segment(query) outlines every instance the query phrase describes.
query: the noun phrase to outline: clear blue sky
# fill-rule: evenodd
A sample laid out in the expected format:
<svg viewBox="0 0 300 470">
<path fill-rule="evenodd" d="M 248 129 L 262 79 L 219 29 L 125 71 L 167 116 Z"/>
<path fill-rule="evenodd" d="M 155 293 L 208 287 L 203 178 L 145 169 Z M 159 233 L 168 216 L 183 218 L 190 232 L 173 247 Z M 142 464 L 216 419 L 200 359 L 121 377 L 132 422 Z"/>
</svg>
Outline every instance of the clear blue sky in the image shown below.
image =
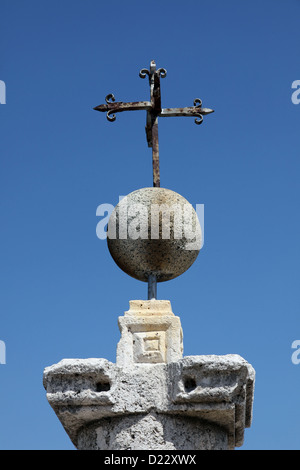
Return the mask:
<svg viewBox="0 0 300 470">
<path fill-rule="evenodd" d="M 149 99 L 148 81 L 139 79 L 138 72 L 155 59 L 158 67 L 166 67 L 168 75 L 161 83 L 163 107 L 191 106 L 195 98 L 202 98 L 204 106 L 215 109 L 215 113 L 205 118 L 202 126 L 196 126 L 191 118 L 160 119 L 161 185 L 180 193 L 192 203 L 205 205 L 205 244 L 193 266 L 180 278 L 158 285 L 158 298 L 170 300 L 175 314 L 180 315 L 184 333 L 184 355 L 238 353 L 252 364 L 257 373 L 252 427 L 246 431 L 244 449 L 300 449 L 299 420 L 300 365 L 291 363 L 292 341 L 300 339 L 299 308 L 299 236 L 300 106 L 291 103 L 292 81 L 300 79 L 299 29 L 300 2 L 296 0 L 210 0 L 167 0 L 150 2 L 141 0 L 63 0 L 0 0 L 0 79 L 6 83 L 6 105 L 0 105 L 0 153 L 1 254 L 0 339 L 6 343 L 6 364 L 0 365 L 0 449 L 74 449 L 70 441 L 47 401 L 42 383 L 43 368 L 66 358 L 104 357 L 114 362 L 119 334 L 117 319 L 128 307 L 130 299 L 146 298 L 146 285 L 127 276 L 112 261 L 105 242 L 96 237 L 96 208 L 103 203 L 117 204 L 119 196 L 152 184 L 151 157 L 144 134 L 145 112 L 120 113 L 113 124 L 91 108 L 102 103 L 107 93 L 114 93 L 117 100 L 132 101 Z"/>
</svg>

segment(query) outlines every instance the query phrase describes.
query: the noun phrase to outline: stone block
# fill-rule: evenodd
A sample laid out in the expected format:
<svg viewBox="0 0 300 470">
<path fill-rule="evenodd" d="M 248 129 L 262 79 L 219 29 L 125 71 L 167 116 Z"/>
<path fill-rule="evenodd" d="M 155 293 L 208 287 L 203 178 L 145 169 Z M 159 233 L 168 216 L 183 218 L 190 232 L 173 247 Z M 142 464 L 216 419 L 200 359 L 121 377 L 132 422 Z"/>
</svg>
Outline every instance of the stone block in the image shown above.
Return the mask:
<svg viewBox="0 0 300 470">
<path fill-rule="evenodd" d="M 117 348 L 117 364 L 124 367 L 130 367 L 135 363 L 166 363 L 175 361 L 182 357 L 183 352 L 182 331 L 180 318 L 174 315 L 172 311 L 170 302 L 163 300 L 136 300 L 130 302 L 130 309 L 125 313 L 123 317 L 119 317 L 118 322 L 121 334 L 121 338 Z"/>
</svg>

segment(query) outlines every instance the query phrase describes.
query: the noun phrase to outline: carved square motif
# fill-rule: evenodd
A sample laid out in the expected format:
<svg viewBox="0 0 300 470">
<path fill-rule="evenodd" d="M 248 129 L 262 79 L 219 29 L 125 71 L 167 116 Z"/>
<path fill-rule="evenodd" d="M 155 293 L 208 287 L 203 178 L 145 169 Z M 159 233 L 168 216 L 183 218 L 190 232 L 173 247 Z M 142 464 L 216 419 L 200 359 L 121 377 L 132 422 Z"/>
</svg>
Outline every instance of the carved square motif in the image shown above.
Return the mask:
<svg viewBox="0 0 300 470">
<path fill-rule="evenodd" d="M 137 332 L 133 333 L 133 356 L 134 362 L 139 363 L 158 363 L 167 361 L 166 360 L 165 331 L 152 331 L 148 332 Z"/>
<path fill-rule="evenodd" d="M 145 338 L 144 341 L 144 347 L 145 351 L 159 351 L 160 347 L 160 340 L 156 338 Z"/>
</svg>

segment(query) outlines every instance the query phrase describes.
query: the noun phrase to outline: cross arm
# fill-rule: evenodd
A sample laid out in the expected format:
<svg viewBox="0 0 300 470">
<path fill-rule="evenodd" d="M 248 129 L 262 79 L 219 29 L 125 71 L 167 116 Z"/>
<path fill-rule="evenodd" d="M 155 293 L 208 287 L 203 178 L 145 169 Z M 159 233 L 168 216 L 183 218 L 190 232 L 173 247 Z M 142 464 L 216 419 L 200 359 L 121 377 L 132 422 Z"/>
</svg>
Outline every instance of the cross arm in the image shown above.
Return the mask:
<svg viewBox="0 0 300 470">
<path fill-rule="evenodd" d="M 206 115 L 211 113 L 215 111 L 214 110 L 207 108 L 202 108 L 202 104 L 201 100 L 198 99 L 194 100 L 194 106 L 192 107 L 176 108 L 163 108 L 158 116 L 163 117 L 188 116 L 196 117 L 195 122 L 197 124 L 201 124 L 203 120 L 203 115 Z"/>
<path fill-rule="evenodd" d="M 115 121 L 116 117 L 114 113 L 126 111 L 141 110 L 148 110 L 152 107 L 151 102 L 147 101 L 131 102 L 115 102 L 114 94 L 110 94 L 105 97 L 106 104 L 99 105 L 92 109 L 99 111 L 107 113 L 107 118 L 110 122 Z"/>
</svg>

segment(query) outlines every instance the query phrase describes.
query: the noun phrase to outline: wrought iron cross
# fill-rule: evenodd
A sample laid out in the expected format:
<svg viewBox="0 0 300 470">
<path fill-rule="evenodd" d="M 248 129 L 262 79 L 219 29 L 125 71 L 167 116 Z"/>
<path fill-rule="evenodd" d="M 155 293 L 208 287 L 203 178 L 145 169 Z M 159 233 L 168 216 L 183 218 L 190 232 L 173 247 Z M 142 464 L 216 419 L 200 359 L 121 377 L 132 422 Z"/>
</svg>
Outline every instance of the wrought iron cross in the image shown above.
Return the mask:
<svg viewBox="0 0 300 470">
<path fill-rule="evenodd" d="M 202 101 L 198 98 L 194 100 L 194 106 L 181 108 L 161 108 L 160 77 L 165 78 L 167 71 L 163 68 L 156 69 L 156 65 L 155 61 L 151 61 L 150 66 L 150 70 L 142 69 L 138 75 L 142 78 L 149 77 L 150 93 L 150 101 L 128 102 L 115 102 L 115 98 L 113 94 L 108 94 L 105 99 L 106 103 L 98 106 L 93 109 L 107 113 L 107 119 L 112 122 L 116 119 L 115 113 L 124 111 L 143 110 L 147 110 L 146 127 L 145 127 L 148 146 L 152 148 L 153 174 L 153 187 L 160 187 L 159 151 L 158 136 L 158 117 L 187 116 L 191 116 L 195 117 L 195 123 L 199 125 L 203 120 L 203 116 L 212 113 L 213 109 L 202 108 Z"/>
</svg>

